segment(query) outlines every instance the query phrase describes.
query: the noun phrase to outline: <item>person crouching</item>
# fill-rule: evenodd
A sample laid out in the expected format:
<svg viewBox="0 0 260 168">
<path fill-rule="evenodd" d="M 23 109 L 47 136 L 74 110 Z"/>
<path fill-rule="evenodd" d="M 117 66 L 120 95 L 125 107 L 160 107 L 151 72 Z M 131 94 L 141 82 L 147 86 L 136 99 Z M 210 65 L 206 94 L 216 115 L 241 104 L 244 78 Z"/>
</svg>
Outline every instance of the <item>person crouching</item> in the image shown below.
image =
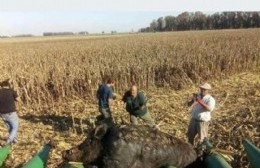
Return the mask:
<svg viewBox="0 0 260 168">
<path fill-rule="evenodd" d="M 138 121 L 137 122 L 138 118 L 142 119 L 144 122 L 146 124 L 151 127 L 156 127 L 154 120 L 151 117 L 146 105 L 146 99 L 143 93 L 142 92 L 138 92 L 137 86 L 136 85 L 132 85 L 130 89 L 126 92 L 125 93 L 122 100 L 126 105 L 126 110 L 130 115 L 130 122 L 135 125 L 137 125 Z"/>
</svg>

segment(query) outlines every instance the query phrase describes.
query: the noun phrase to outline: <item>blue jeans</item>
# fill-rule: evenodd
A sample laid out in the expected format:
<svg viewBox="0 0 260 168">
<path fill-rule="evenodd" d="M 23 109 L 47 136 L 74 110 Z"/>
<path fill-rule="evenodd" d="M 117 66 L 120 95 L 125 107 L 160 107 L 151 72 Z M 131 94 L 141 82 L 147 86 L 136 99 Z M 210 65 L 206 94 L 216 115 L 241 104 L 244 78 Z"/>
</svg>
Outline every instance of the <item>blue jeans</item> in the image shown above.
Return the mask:
<svg viewBox="0 0 260 168">
<path fill-rule="evenodd" d="M 16 139 L 18 128 L 19 123 L 18 121 L 18 117 L 16 112 L 10 112 L 12 113 L 1 114 L 1 116 L 3 120 L 7 126 L 9 134 L 9 136 L 7 140 L 7 144 L 14 142 Z"/>
</svg>

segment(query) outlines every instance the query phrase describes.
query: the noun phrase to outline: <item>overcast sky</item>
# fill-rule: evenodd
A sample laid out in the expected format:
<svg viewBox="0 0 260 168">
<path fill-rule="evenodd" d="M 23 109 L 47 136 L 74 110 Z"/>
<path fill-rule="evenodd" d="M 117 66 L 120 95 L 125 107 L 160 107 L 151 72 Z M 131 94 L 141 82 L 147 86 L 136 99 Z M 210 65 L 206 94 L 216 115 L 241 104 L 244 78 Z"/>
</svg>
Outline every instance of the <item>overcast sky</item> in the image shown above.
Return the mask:
<svg viewBox="0 0 260 168">
<path fill-rule="evenodd" d="M 0 0 L 0 35 L 31 34 L 40 35 L 44 32 L 51 31 L 55 32 L 64 31 L 70 31 L 74 32 L 83 31 L 87 31 L 91 33 L 99 33 L 103 30 L 107 32 L 114 30 L 121 32 L 131 31 L 132 29 L 137 30 L 140 28 L 148 26 L 151 21 L 161 16 L 171 15 L 175 15 L 175 16 L 184 11 L 188 11 L 192 12 L 197 11 L 201 11 L 207 13 L 226 11 L 260 11 L 260 4 L 259 0 Z"/>
</svg>

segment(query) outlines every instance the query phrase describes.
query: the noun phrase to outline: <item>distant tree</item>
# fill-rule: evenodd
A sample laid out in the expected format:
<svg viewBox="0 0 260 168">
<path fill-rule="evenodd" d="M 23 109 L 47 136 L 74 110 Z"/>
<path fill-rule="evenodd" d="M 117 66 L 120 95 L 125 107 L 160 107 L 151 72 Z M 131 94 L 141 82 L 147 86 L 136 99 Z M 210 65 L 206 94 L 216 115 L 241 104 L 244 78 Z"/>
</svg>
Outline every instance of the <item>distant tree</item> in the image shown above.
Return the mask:
<svg viewBox="0 0 260 168">
<path fill-rule="evenodd" d="M 13 36 L 14 37 L 33 37 L 33 35 L 31 34 L 22 34 Z"/>
<path fill-rule="evenodd" d="M 81 35 L 86 35 L 90 34 L 86 31 L 82 31 L 77 34 Z"/>
<path fill-rule="evenodd" d="M 195 12 L 193 19 L 193 23 L 194 27 L 193 29 L 197 30 L 201 30 L 206 28 L 207 19 L 206 15 L 205 15 L 201 12 Z"/>
<path fill-rule="evenodd" d="M 164 20 L 165 20 L 166 27 L 165 28 L 166 31 L 171 31 L 176 30 L 177 26 L 177 22 L 175 17 L 173 16 L 166 16 Z"/>
<path fill-rule="evenodd" d="M 251 15 L 252 17 L 251 13 L 245 12 L 244 14 L 243 12 L 244 18 L 244 24 L 245 28 L 250 28 L 252 23 L 251 22 Z"/>
<path fill-rule="evenodd" d="M 208 15 L 207 17 L 206 15 L 206 20 L 205 29 L 209 29 L 210 30 L 214 28 L 213 25 L 213 20 L 211 16 L 212 15 Z"/>
<path fill-rule="evenodd" d="M 138 31 L 144 32 L 159 31 L 172 31 L 191 30 L 214 29 L 220 29 L 239 28 L 260 27 L 260 12 L 229 12 L 215 13 L 211 15 L 205 15 L 204 13 L 200 12 L 191 13 L 187 12 L 183 12 L 176 17 L 172 16 L 161 17 L 152 21 L 149 27 L 143 28 Z"/>
<path fill-rule="evenodd" d="M 257 28 L 255 27 L 260 27 L 260 12 L 252 12 L 251 15 L 251 27 Z"/>
<path fill-rule="evenodd" d="M 152 27 L 145 27 L 147 28 L 142 28 L 138 31 L 141 32 L 150 32 L 154 31 L 150 28 Z"/>
<path fill-rule="evenodd" d="M 44 31 L 43 36 L 61 36 L 74 35 L 74 33 L 72 32 L 45 32 Z"/>
<path fill-rule="evenodd" d="M 150 26 L 151 29 L 149 30 L 153 31 L 157 31 L 159 26 L 159 24 L 157 20 L 153 20 L 153 21 L 150 25 Z"/>
<path fill-rule="evenodd" d="M 0 38 L 9 38 L 9 36 L 0 36 Z"/>
<path fill-rule="evenodd" d="M 212 21 L 212 25 L 214 29 L 219 29 L 221 24 L 221 18 L 219 14 L 220 13 L 216 13 L 211 16 Z"/>
<path fill-rule="evenodd" d="M 111 34 L 116 34 L 118 32 L 116 31 L 111 31 Z"/>
<path fill-rule="evenodd" d="M 235 21 L 234 25 L 234 28 L 243 28 L 243 12 L 236 12 L 235 17 L 234 23 Z"/>
<path fill-rule="evenodd" d="M 189 30 L 190 28 L 191 23 L 190 20 L 190 14 L 188 12 L 185 12 L 181 13 L 181 14 L 177 16 L 177 24 L 178 22 L 177 26 L 177 30 Z"/>
<path fill-rule="evenodd" d="M 163 17 L 159 17 L 161 18 L 158 18 L 157 23 L 158 23 L 157 27 L 157 31 L 164 31 L 166 27 L 166 22 L 164 18 Z"/>
</svg>

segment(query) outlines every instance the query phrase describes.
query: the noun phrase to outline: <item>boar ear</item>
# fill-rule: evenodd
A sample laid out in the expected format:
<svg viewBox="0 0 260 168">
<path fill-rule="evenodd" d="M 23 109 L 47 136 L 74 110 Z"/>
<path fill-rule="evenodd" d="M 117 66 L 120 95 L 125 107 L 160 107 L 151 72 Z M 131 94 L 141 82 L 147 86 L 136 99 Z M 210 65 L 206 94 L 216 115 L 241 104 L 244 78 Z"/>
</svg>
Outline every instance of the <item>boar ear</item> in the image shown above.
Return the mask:
<svg viewBox="0 0 260 168">
<path fill-rule="evenodd" d="M 106 133 L 108 128 L 109 127 L 105 124 L 102 124 L 100 125 L 95 128 L 94 135 L 95 138 L 101 140 Z"/>
</svg>

